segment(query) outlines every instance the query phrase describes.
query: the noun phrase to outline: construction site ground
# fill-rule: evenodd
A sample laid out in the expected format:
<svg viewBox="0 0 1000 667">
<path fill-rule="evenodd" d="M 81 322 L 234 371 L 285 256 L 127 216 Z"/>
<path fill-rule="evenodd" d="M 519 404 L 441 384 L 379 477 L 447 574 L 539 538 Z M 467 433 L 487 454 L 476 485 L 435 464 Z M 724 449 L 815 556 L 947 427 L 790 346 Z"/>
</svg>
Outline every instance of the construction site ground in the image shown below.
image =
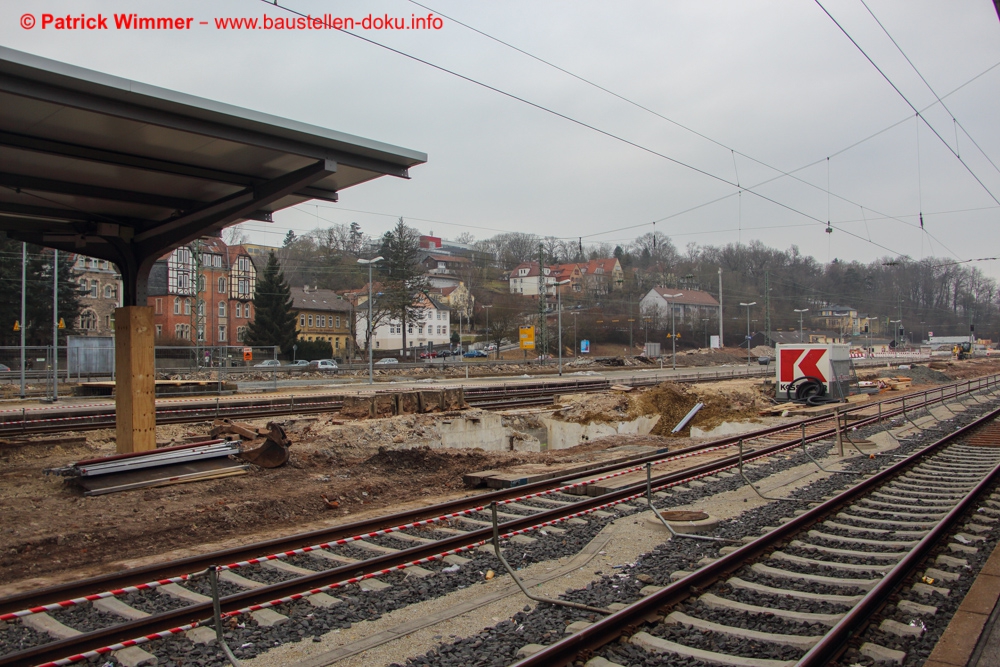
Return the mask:
<svg viewBox="0 0 1000 667">
<path fill-rule="evenodd" d="M 555 418 L 572 421 L 621 419 L 643 414 L 662 415 L 653 433 L 645 436 L 611 436 L 564 450 L 535 452 L 488 452 L 477 449 L 435 449 L 419 446 L 421 439 L 432 441 L 437 415 L 425 415 L 354 421 L 332 414 L 287 419 L 285 427 L 292 442 L 292 459 L 283 468 L 253 471 L 243 476 L 88 497 L 60 477 L 44 474 L 43 469 L 64 466 L 76 460 L 115 454 L 114 433 L 110 430 L 36 438 L 41 443 L 0 443 L 0 595 L 147 563 L 310 530 L 483 492 L 463 486 L 463 474 L 485 470 L 556 470 L 647 449 L 680 448 L 695 442 L 684 435 L 668 437 L 669 431 L 697 400 L 707 404 L 693 424 L 708 430 L 724 422 L 760 421 L 761 426 L 780 422 L 781 418 L 760 418 L 758 411 L 769 404 L 761 380 L 737 380 L 699 385 L 666 385 L 625 393 L 610 392 L 561 398 Z M 914 393 L 942 382 L 1000 372 L 1000 359 L 948 364 L 928 383 L 915 376 Z M 177 443 L 208 432 L 208 423 L 157 427 L 157 441 Z M 527 410 L 505 416 L 513 421 L 533 418 Z M 324 494 L 338 506 L 331 509 L 319 494 Z"/>
</svg>

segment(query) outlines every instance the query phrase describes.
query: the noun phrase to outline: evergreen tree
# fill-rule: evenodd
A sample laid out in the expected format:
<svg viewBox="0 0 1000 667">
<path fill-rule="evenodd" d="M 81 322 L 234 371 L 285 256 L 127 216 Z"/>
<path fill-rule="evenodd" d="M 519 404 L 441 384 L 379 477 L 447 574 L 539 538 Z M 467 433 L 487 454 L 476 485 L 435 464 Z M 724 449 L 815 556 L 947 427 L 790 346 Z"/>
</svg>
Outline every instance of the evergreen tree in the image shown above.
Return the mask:
<svg viewBox="0 0 1000 667">
<path fill-rule="evenodd" d="M 27 318 L 26 341 L 27 345 L 52 345 L 52 277 L 53 251 L 33 245 L 28 245 L 26 314 Z M 20 345 L 20 332 L 13 332 L 13 324 L 21 319 L 21 243 L 10 239 L 4 239 L 0 245 L 0 308 L 0 345 Z M 76 334 L 75 325 L 81 309 L 79 288 L 71 254 L 66 252 L 59 252 L 59 283 L 58 316 L 65 321 L 66 328 L 59 332 L 60 345 L 65 344 L 64 336 Z"/>
<path fill-rule="evenodd" d="M 248 327 L 245 340 L 250 345 L 268 346 L 277 345 L 285 355 L 292 353 L 292 346 L 296 341 L 295 314 L 292 309 L 293 303 L 289 288 L 274 252 L 272 251 L 262 274 L 258 276 L 254 297 L 255 317 Z"/>
<path fill-rule="evenodd" d="M 401 217 L 394 228 L 383 235 L 381 242 L 380 255 L 385 259 L 377 265 L 383 277 L 382 293 L 380 297 L 382 304 L 402 326 L 402 349 L 407 350 L 407 323 L 420 322 L 424 310 L 418 305 L 418 295 L 428 288 L 419 260 L 420 250 L 418 231 L 405 225 Z"/>
<path fill-rule="evenodd" d="M 293 245 L 297 238 L 293 230 L 289 229 L 284 239 L 282 247 L 287 249 Z"/>
</svg>

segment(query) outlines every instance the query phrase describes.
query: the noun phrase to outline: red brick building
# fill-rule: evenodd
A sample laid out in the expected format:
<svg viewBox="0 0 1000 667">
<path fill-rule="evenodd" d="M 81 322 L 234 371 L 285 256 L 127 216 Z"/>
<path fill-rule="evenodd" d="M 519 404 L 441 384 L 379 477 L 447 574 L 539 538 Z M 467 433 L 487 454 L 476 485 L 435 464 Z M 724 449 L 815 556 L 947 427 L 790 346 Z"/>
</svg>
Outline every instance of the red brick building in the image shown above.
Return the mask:
<svg viewBox="0 0 1000 667">
<path fill-rule="evenodd" d="M 156 262 L 149 276 L 148 305 L 153 306 L 156 341 L 160 344 L 195 342 L 205 345 L 238 345 L 242 343 L 248 323 L 252 320 L 256 270 L 250 255 L 243 246 L 227 246 L 220 238 L 204 238 L 176 249 Z"/>
</svg>

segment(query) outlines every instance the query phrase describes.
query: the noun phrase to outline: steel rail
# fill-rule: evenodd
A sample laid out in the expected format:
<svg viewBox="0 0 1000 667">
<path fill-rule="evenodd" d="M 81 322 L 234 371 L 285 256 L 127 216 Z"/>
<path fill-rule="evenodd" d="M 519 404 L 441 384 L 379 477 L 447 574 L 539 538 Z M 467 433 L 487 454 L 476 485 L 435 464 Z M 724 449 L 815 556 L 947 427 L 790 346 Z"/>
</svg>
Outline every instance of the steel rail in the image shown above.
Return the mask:
<svg viewBox="0 0 1000 667">
<path fill-rule="evenodd" d="M 493 527 L 485 527 L 426 545 L 422 545 L 309 575 L 224 597 L 221 601 L 223 614 L 251 605 L 269 602 L 288 595 L 334 583 L 350 577 L 395 567 L 404 563 L 436 555 L 442 552 L 491 539 Z M 34 647 L 0 657 L 0 666 L 24 666 L 56 660 L 72 653 L 81 653 L 135 637 L 169 629 L 178 625 L 207 617 L 212 614 L 212 602 L 205 602 Z M 555 520 L 645 492 L 647 483 L 643 481 L 600 496 L 587 498 L 571 505 L 504 522 L 501 526 L 505 532 L 523 530 L 545 522 Z M 689 469 L 667 473 L 653 478 L 653 486 L 675 483 L 697 476 L 708 475 L 736 464 L 739 456 L 732 456 L 706 463 Z M 797 439 L 780 442 L 752 452 L 760 457 L 797 445 Z M 813 438 L 829 437 L 817 434 Z M 523 492 L 523 486 L 515 490 Z"/>
<path fill-rule="evenodd" d="M 226 614 L 250 605 L 268 603 L 299 592 L 335 583 L 347 577 L 371 573 L 468 545 L 486 541 L 492 535 L 492 528 L 483 528 L 427 545 L 422 545 L 379 557 L 229 596 L 222 600 L 222 608 Z M 203 603 L 100 630 L 0 657 L 0 665 L 27 665 L 63 657 L 70 651 L 86 652 L 140 635 L 168 630 L 182 623 L 196 620 L 211 612 L 211 603 Z M 508 532 L 528 529 L 543 523 L 606 505 L 643 492 L 647 483 L 642 482 L 594 498 L 504 523 L 503 528 Z M 717 460 L 692 468 L 657 476 L 654 481 L 657 486 L 681 482 L 695 477 L 707 475 L 736 464 L 737 456 Z M 755 450 L 754 455 L 758 458 L 798 445 L 798 438 Z M 746 559 L 750 554 L 747 549 L 764 549 L 761 538 L 736 552 Z M 807 437 L 813 441 L 828 438 L 832 429 Z M 809 518 L 816 515 L 811 511 L 801 516 Z M 887 470 L 898 470 L 905 461 Z M 798 525 L 804 520 L 800 518 L 790 523 Z M 779 530 L 783 535 L 788 529 L 786 525 Z M 1000 414 L 1000 408 L 990 415 Z M 820 507 L 831 506 L 829 501 Z M 524 487 L 516 489 L 523 493 Z"/>
<path fill-rule="evenodd" d="M 659 621 L 664 610 L 700 593 L 720 579 L 731 576 L 747 563 L 798 533 L 823 520 L 830 514 L 893 477 L 929 454 L 1000 416 L 1000 407 L 927 446 L 895 464 L 861 481 L 856 485 L 796 517 L 772 531 L 665 587 L 661 590 L 516 663 L 511 667 L 562 667 L 588 655 L 621 636 L 634 634 L 642 624 Z M 865 597 L 868 601 L 864 609 L 835 625 L 836 637 L 821 642 L 802 659 L 811 655 L 809 663 L 798 663 L 812 667 L 826 664 L 878 606 L 886 601 L 886 596 L 893 587 L 883 581 Z M 918 545 L 921 555 L 907 556 L 886 578 L 898 583 L 921 559 L 934 544 L 927 535 Z M 960 503 L 964 510 L 1000 471 L 1000 464 Z M 947 514 L 933 534 L 939 536 L 953 525 L 963 512 L 956 508 Z M 875 590 L 883 597 L 875 597 Z"/>
<path fill-rule="evenodd" d="M 436 517 L 477 506 L 547 490 L 578 479 L 585 475 L 595 477 L 669 457 L 693 454 L 709 449 L 765 438 L 773 437 L 785 432 L 797 433 L 781 445 L 800 441 L 798 431 L 803 427 L 814 427 L 832 419 L 832 415 L 824 415 L 795 421 L 667 452 L 662 450 L 646 456 L 593 468 L 584 472 L 578 471 L 533 483 L 458 499 L 406 512 L 391 514 L 320 530 L 245 545 L 176 560 L 169 563 L 137 567 L 122 573 L 107 574 L 0 598 L 0 613 L 10 613 L 26 607 L 54 603 L 111 589 L 116 589 L 203 570 L 211 564 L 235 562 L 274 553 L 292 550 Z M 855 421 L 852 426 L 864 426 L 899 415 L 903 411 L 898 408 Z M 967 386 L 962 392 L 945 397 L 943 390 L 938 400 L 951 399 L 984 388 L 964 382 Z M 835 435 L 835 427 L 820 431 L 808 437 L 809 442 Z M 739 460 L 735 454 L 726 460 Z M 752 451 L 755 455 L 766 448 Z M 863 405 L 855 410 L 873 406 Z M 1000 387 L 995 381 L 992 386 Z"/>
</svg>

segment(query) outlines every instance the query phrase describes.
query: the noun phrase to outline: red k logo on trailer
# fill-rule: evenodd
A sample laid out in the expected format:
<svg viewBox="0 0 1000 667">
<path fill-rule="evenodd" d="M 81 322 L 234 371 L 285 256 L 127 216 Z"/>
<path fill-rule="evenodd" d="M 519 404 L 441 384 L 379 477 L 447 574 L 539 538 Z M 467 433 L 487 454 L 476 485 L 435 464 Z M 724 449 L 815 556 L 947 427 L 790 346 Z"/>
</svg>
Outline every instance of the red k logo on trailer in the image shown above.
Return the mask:
<svg viewBox="0 0 1000 667">
<path fill-rule="evenodd" d="M 825 375 L 817 365 L 828 351 L 823 349 L 781 348 L 780 353 L 780 373 L 779 382 L 783 383 L 790 382 L 800 377 L 814 377 L 823 382 L 827 382 Z"/>
</svg>

